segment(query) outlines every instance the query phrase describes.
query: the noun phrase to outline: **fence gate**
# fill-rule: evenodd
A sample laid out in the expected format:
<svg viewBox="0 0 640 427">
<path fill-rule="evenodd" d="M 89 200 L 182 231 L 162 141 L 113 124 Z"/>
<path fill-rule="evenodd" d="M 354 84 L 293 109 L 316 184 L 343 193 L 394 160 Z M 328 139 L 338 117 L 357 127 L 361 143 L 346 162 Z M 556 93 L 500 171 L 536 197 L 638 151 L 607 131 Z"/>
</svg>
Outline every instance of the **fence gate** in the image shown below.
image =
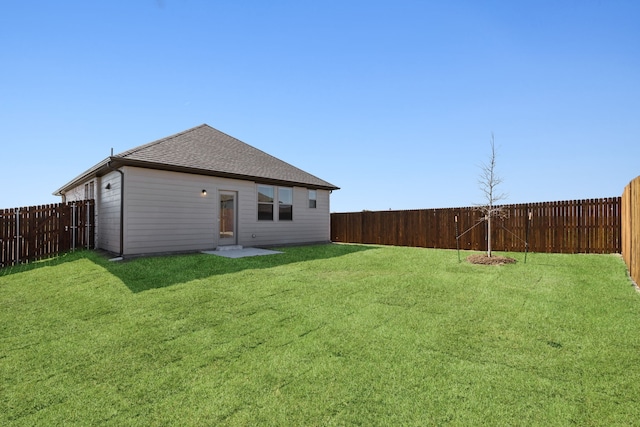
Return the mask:
<svg viewBox="0 0 640 427">
<path fill-rule="evenodd" d="M 95 200 L 85 200 L 76 202 L 16 208 L 0 210 L 0 268 L 41 259 L 79 248 L 93 248 L 95 244 Z"/>
</svg>

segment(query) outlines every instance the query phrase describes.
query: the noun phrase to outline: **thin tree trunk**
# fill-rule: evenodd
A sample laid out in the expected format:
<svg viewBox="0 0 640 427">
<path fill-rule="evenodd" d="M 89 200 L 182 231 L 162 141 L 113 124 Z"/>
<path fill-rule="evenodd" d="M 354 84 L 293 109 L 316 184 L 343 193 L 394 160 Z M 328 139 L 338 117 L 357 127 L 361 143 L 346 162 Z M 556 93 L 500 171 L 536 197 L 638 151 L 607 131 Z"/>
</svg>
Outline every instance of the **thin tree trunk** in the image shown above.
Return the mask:
<svg viewBox="0 0 640 427">
<path fill-rule="evenodd" d="M 496 152 L 493 133 L 491 134 L 491 154 L 488 163 L 482 165 L 481 170 L 481 175 L 479 181 L 480 187 L 484 194 L 487 204 L 481 205 L 480 209 L 485 215 L 483 219 L 487 221 L 487 256 L 492 257 L 492 221 L 493 217 L 501 215 L 501 208 L 495 208 L 495 203 L 507 197 L 502 193 L 496 193 L 496 187 L 502 183 L 502 179 L 495 173 L 496 159 Z"/>
<path fill-rule="evenodd" d="M 492 226 L 491 228 L 492 222 L 492 216 L 488 215 L 487 221 L 488 223 L 488 229 L 487 233 L 488 233 L 487 237 L 488 241 L 487 250 L 487 256 L 491 258 L 492 252 Z"/>
</svg>

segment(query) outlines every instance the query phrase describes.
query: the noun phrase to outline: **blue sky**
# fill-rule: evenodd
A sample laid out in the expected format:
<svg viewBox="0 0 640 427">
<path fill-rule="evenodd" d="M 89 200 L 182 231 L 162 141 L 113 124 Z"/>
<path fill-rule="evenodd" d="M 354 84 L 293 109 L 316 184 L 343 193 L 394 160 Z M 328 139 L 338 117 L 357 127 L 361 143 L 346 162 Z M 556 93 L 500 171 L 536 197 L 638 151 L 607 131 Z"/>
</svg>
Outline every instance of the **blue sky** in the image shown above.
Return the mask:
<svg viewBox="0 0 640 427">
<path fill-rule="evenodd" d="M 394 1 L 326 0 L 221 1 L 189 0 L 21 1 L 3 2 L 0 9 L 0 208 L 58 202 L 50 193 L 110 154 L 111 147 L 116 153 L 205 123 L 341 187 L 332 194 L 332 212 L 469 206 L 483 201 L 478 185 L 479 165 L 488 158 L 492 131 L 498 148 L 497 171 L 504 181 L 500 190 L 509 194 L 507 204 L 620 196 L 625 185 L 640 173 L 640 1 Z"/>
</svg>

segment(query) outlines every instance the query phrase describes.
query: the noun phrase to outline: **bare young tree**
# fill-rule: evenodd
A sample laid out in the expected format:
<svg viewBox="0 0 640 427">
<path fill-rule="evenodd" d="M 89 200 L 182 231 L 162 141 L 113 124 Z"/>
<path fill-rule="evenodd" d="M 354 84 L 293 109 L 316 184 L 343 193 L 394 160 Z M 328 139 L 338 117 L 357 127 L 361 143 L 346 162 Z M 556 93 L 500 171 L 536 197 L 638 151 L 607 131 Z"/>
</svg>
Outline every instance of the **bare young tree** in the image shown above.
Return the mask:
<svg viewBox="0 0 640 427">
<path fill-rule="evenodd" d="M 497 187 L 503 182 L 502 178 L 497 175 L 496 170 L 496 150 L 494 140 L 494 135 L 492 132 L 490 142 L 491 150 L 489 158 L 487 163 L 483 163 L 480 167 L 481 171 L 478 182 L 480 188 L 484 196 L 484 203 L 478 205 L 478 209 L 484 214 L 483 220 L 487 221 L 487 256 L 492 257 L 492 219 L 501 217 L 503 214 L 503 208 L 500 206 L 496 206 L 496 203 L 507 198 L 507 194 L 498 192 Z"/>
</svg>

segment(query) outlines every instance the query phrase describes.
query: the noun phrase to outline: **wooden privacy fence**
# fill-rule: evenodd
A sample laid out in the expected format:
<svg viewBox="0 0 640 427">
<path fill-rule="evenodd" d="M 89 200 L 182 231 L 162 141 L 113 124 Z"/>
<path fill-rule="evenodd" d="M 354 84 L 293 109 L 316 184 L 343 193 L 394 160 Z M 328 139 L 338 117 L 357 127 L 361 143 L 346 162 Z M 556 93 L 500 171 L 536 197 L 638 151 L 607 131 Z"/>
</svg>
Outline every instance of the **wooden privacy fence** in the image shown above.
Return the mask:
<svg viewBox="0 0 640 427">
<path fill-rule="evenodd" d="M 619 253 L 621 249 L 621 197 L 611 198 L 509 205 L 503 205 L 504 218 L 492 220 L 492 249 L 499 251 L 525 251 L 525 242 L 528 242 L 528 250 L 536 252 L 577 253 Z M 475 207 L 390 211 L 368 211 L 331 214 L 331 240 L 336 242 L 374 244 L 451 249 L 456 249 L 456 236 L 461 236 L 458 241 L 460 249 L 475 250 L 486 250 L 486 221 L 482 221 L 482 213 Z"/>
<path fill-rule="evenodd" d="M 622 254 L 629 271 L 630 275 L 636 284 L 640 284 L 640 176 L 638 176 L 625 187 L 622 198 L 622 207 L 621 211 L 622 215 Z"/>
<path fill-rule="evenodd" d="M 56 204 L 0 210 L 0 267 L 8 266 L 46 258 L 67 251 L 83 247 L 94 248 L 94 217 L 95 209 L 93 200 L 64 204 Z"/>
</svg>

